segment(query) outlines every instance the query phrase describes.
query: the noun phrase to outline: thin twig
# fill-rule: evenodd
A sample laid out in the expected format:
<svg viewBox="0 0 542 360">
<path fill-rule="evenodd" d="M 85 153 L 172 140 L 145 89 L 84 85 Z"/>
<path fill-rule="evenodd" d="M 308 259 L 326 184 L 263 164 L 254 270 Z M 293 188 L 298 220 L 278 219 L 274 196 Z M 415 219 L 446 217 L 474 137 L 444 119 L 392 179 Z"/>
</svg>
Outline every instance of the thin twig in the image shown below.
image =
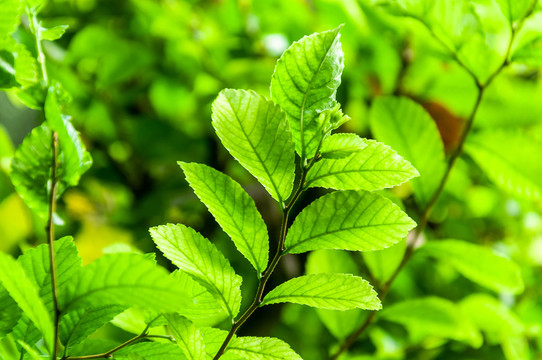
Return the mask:
<svg viewBox="0 0 542 360">
<path fill-rule="evenodd" d="M 149 335 L 148 332 L 151 326 L 161 315 L 159 315 L 149 322 L 143 331 L 138 335 L 132 338 L 112 349 L 106 352 L 100 354 L 81 356 L 65 356 L 60 360 L 85 360 L 96 359 L 109 358 L 116 352 L 144 338 L 153 337 L 158 337 L 158 335 Z"/>
<path fill-rule="evenodd" d="M 384 301 L 393 283 L 414 254 L 417 244 L 427 225 L 429 218 L 436 203 L 443 191 L 452 170 L 457 160 L 462 153 L 468 135 L 471 129 L 486 89 L 510 62 L 509 58 L 513 44 L 517 34 L 523 26 L 526 19 L 533 13 L 536 3 L 534 0 L 526 15 L 518 22 L 516 26 L 511 26 L 511 35 L 504 59 L 498 69 L 490 75 L 484 83 L 481 83 L 473 72 L 453 53 L 453 58 L 461 67 L 467 71 L 474 81 L 477 87 L 478 92 L 476 100 L 470 115 L 466 122 L 457 146 L 450 156 L 445 172 L 440 182 L 438 187 L 425 207 L 421 217 L 413 239 L 407 247 L 401 262 L 389 279 L 385 282 L 379 290 L 380 300 Z M 347 338 L 336 353 L 330 357 L 330 360 L 336 360 L 343 353 L 350 348 L 353 344 L 365 331 L 375 319 L 377 312 L 373 310 L 360 327 Z M 450 50 L 448 46 L 440 39 L 428 25 L 424 23 L 434 37 L 444 46 Z"/>
</svg>

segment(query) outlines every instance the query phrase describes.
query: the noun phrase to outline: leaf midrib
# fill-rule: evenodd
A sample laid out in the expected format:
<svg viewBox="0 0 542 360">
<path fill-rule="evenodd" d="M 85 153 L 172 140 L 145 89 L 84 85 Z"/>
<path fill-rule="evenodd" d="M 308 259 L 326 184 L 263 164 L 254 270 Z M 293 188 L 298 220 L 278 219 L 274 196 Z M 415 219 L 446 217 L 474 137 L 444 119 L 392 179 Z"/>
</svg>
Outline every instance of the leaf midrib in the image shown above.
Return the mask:
<svg viewBox="0 0 542 360">
<path fill-rule="evenodd" d="M 342 171 L 329 172 L 319 176 L 314 177 L 307 181 L 307 185 L 324 178 L 342 174 L 351 173 L 377 172 L 385 172 L 406 173 L 410 173 L 410 171 L 408 170 L 385 169 L 384 169 L 355 169 L 351 170 L 340 170 Z"/>
<path fill-rule="evenodd" d="M 301 152 L 302 150 L 301 158 L 304 159 L 305 157 L 304 133 L 304 115 L 305 105 L 310 91 L 313 83 L 316 77 L 320 72 L 324 62 L 328 58 L 328 54 L 335 44 L 339 34 L 337 33 L 322 59 L 317 69 L 313 74 L 308 84 L 306 92 L 304 94 L 302 103 L 300 109 L 300 124 L 301 146 Z"/>
<path fill-rule="evenodd" d="M 225 306 L 228 313 L 229 317 L 233 319 L 234 317 L 233 313 L 233 309 L 230 309 L 230 305 L 226 299 L 224 294 L 217 286 L 212 280 L 213 280 L 207 273 L 198 266 L 197 266 L 202 278 L 205 278 L 205 282 L 211 286 L 219 295 L 222 302 Z M 181 253 L 187 260 L 191 258 L 175 243 L 168 241 L 168 243 Z M 221 267 L 223 275 L 225 275 L 224 272 L 225 269 Z M 234 272 L 233 277 L 234 280 L 236 275 Z M 193 262 L 194 265 L 198 265 L 197 264 Z M 192 276 L 188 271 L 187 273 Z M 164 239 L 168 239 L 165 236 Z M 232 283 L 233 286 L 233 280 Z"/>
<path fill-rule="evenodd" d="M 282 196 L 279 191 L 278 187 L 274 180 L 272 175 L 258 152 L 257 152 L 255 147 L 245 130 L 239 117 L 237 113 L 234 109 L 234 107 L 230 100 L 228 96 L 225 97 L 235 117 L 242 132 L 253 151 L 256 155 L 259 161 L 262 165 L 266 174 L 267 174 L 272 186 L 276 193 L 279 202 L 283 202 Z M 252 94 L 248 93 L 248 100 L 247 109 L 252 99 Z M 258 107 L 260 103 L 259 95 L 255 94 L 258 98 Z M 268 116 L 269 113 L 269 107 L 267 113 Z M 267 115 L 265 120 L 267 121 Z"/>
<path fill-rule="evenodd" d="M 367 228 L 374 227 L 388 226 L 401 225 L 412 225 L 409 221 L 408 223 L 391 223 L 379 224 L 369 225 L 371 224 L 366 225 L 343 228 L 338 229 L 329 231 L 308 237 L 296 243 L 292 246 L 286 249 L 285 252 L 288 252 L 302 244 L 320 237 L 341 232 Z"/>
<path fill-rule="evenodd" d="M 258 260 L 252 248 L 249 243 L 247 238 L 245 237 L 241 227 L 237 222 L 236 219 L 226 206 L 223 207 L 227 213 L 231 218 L 242 239 L 245 241 L 246 247 L 248 250 L 254 262 L 254 265 L 260 265 Z M 200 178 L 201 182 L 205 185 L 210 192 L 214 194 L 215 192 L 205 180 Z M 266 269 L 265 268 L 261 270 L 258 267 L 256 270 L 260 272 Z M 232 180 L 232 184 L 233 182 L 235 188 L 236 183 Z M 241 187 L 241 191 L 244 192 L 244 191 Z M 242 195 L 242 196 L 247 194 L 246 193 Z M 257 211 L 255 208 L 253 209 Z M 217 222 L 219 222 L 218 220 L 217 218 Z M 215 183 L 216 185 L 216 180 Z"/>
</svg>

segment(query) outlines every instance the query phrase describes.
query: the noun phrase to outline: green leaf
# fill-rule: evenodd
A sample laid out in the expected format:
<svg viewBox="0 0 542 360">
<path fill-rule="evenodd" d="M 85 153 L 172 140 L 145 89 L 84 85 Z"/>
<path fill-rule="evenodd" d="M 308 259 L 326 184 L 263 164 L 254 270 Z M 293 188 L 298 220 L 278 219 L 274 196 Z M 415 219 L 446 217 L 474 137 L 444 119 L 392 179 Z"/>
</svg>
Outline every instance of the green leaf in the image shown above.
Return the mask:
<svg viewBox="0 0 542 360">
<path fill-rule="evenodd" d="M 286 200 L 292 191 L 295 174 L 295 166 L 294 162 L 295 154 L 291 135 L 285 115 L 277 105 L 252 91 L 226 89 L 222 91 L 212 105 L 212 124 L 223 145 L 235 159 L 253 175 L 279 203 Z"/>
<path fill-rule="evenodd" d="M 52 316 L 54 310 L 53 305 L 53 297 L 51 281 L 50 268 L 49 248 L 48 244 L 43 244 L 26 252 L 25 254 L 18 258 L 18 262 L 20 263 L 28 277 L 39 291 L 39 294 Z M 55 241 L 54 244 L 57 287 L 60 288 L 67 285 L 78 274 L 82 267 L 82 262 L 75 245 L 71 236 L 67 236 Z"/>
<path fill-rule="evenodd" d="M 192 276 L 185 272 L 180 270 L 176 270 L 171 275 L 177 287 L 184 290 L 188 295 L 188 299 L 194 299 L 197 305 L 190 312 L 190 316 L 186 316 L 198 326 L 203 326 L 214 325 L 215 323 L 224 319 L 225 314 L 221 304 L 218 299 L 202 285 L 191 277 Z"/>
<path fill-rule="evenodd" d="M 14 88 L 19 86 L 16 80 L 15 75 L 14 63 L 15 59 L 11 53 L 4 51 L 0 51 L 0 89 L 9 89 Z"/>
<path fill-rule="evenodd" d="M 366 252 L 362 252 L 363 260 L 374 278 L 378 279 L 379 283 L 383 283 L 390 279 L 393 274 L 403 259 L 406 248 L 406 240 L 404 239 L 396 244 L 388 248 L 376 251 Z"/>
<path fill-rule="evenodd" d="M 390 146 L 414 166 L 419 171 L 419 177 L 411 180 L 416 200 L 423 206 L 428 203 L 438 187 L 446 169 L 444 147 L 436 124 L 422 106 L 407 98 L 384 97 L 375 99 L 370 113 L 371 129 L 376 139 Z"/>
<path fill-rule="evenodd" d="M 372 1 L 385 8 L 389 12 L 398 16 L 405 16 L 414 18 L 419 19 L 425 19 L 433 8 L 434 4 L 434 0 L 374 0 Z"/>
<path fill-rule="evenodd" d="M 36 60 L 24 44 L 18 43 L 11 37 L 2 37 L 0 34 L 0 88 L 8 89 L 13 88 L 20 87 L 24 88 L 29 87 L 38 82 L 38 69 Z"/>
<path fill-rule="evenodd" d="M 36 128 L 26 137 L 15 153 L 11 167 L 11 179 L 15 188 L 26 204 L 42 218 L 47 217 L 48 205 L 48 195 L 51 185 L 52 159 L 52 129 L 58 133 L 60 151 L 57 157 L 58 163 L 57 178 L 58 184 L 57 199 L 63 193 L 66 188 L 77 184 L 81 175 L 91 166 L 91 158 L 89 153 L 85 150 L 77 132 L 70 123 L 68 119 L 60 114 L 54 90 L 50 89 L 46 102 L 45 111 L 47 122 Z"/>
<path fill-rule="evenodd" d="M 123 306 L 108 305 L 110 306 L 91 307 L 76 309 L 68 312 L 60 318 L 59 331 L 59 338 L 62 344 L 68 348 L 81 342 L 102 326 L 110 321 L 126 308 Z"/>
<path fill-rule="evenodd" d="M 132 355 L 136 355 L 146 360 L 185 360 L 186 358 L 180 348 L 173 344 L 169 343 L 146 342 L 144 343 L 140 343 L 128 346 L 116 352 L 114 358 L 117 359 L 130 359 Z"/>
<path fill-rule="evenodd" d="M 41 39 L 46 40 L 53 41 L 61 38 L 69 26 L 67 25 L 60 25 L 50 28 L 40 28 L 40 33 Z"/>
<path fill-rule="evenodd" d="M 177 286 L 175 282 L 164 269 L 156 265 L 151 261 L 140 255 L 127 253 L 107 254 L 86 266 L 82 270 L 67 286 L 61 289 L 60 307 L 63 313 L 76 309 L 92 306 L 121 305 L 130 306 L 137 306 L 147 309 L 153 309 L 158 311 L 177 312 L 190 317 L 198 308 L 197 300 L 189 298 L 190 292 Z"/>
<path fill-rule="evenodd" d="M 231 341 L 227 349 L 228 354 L 237 355 L 244 359 L 251 360 L 303 360 L 295 351 L 291 349 L 289 345 L 280 339 L 268 337 L 237 337 Z"/>
<path fill-rule="evenodd" d="M 375 310 L 381 309 L 381 303 L 371 285 L 360 277 L 357 277 L 350 274 L 328 274 L 322 273 L 303 276 L 292 279 L 278 286 L 267 294 L 264 298 L 260 306 L 284 302 L 296 303 L 324 309 L 337 310 L 348 310 L 356 308 Z"/>
<path fill-rule="evenodd" d="M 542 153 L 542 142 L 528 136 L 522 132 L 498 130 L 485 130 L 468 136 L 466 147 L 467 152 L 494 183 L 513 194 L 530 200 L 542 198 L 542 187 L 540 181 L 542 177 L 542 162 L 538 161 L 538 154 Z"/>
<path fill-rule="evenodd" d="M 309 253 L 306 264 L 306 274 L 329 273 L 358 273 L 359 270 L 350 253 L 345 251 L 331 250 L 318 250 Z M 334 336 L 338 339 L 344 339 L 350 335 L 359 325 L 364 312 L 359 309 L 344 311 L 340 311 L 320 309 L 316 309 L 317 314 L 322 322 L 330 332 Z"/>
<path fill-rule="evenodd" d="M 11 35 L 15 31 L 19 24 L 23 8 L 20 0 L 0 0 L 0 9 L 3 9 L 0 13 L 0 38 Z"/>
<path fill-rule="evenodd" d="M 240 287 L 242 280 L 241 276 L 236 275 L 228 260 L 223 255 L 210 241 L 194 230 L 181 224 L 169 224 L 151 228 L 150 233 L 155 243 L 165 256 L 183 271 L 187 272 L 217 298 L 221 303 L 231 319 L 235 317 L 239 311 L 241 300 L 241 294 Z"/>
<path fill-rule="evenodd" d="M 502 292 L 519 293 L 523 291 L 524 287 L 519 268 L 515 263 L 507 259 L 496 254 L 488 248 L 479 245 L 458 240 L 440 240 L 427 243 L 423 246 L 422 251 L 438 259 L 449 263 L 459 272 L 467 278 L 481 285 L 498 292 Z"/>
<path fill-rule="evenodd" d="M 326 138 L 323 142 L 321 147 L 320 152 L 321 157 L 325 158 L 334 159 L 338 159 L 345 158 L 353 154 L 358 152 L 366 147 L 366 142 L 362 138 L 357 135 L 348 133 L 337 133 L 339 134 L 334 134 Z"/>
<path fill-rule="evenodd" d="M 530 347 L 528 339 L 524 336 L 503 336 L 501 341 L 501 345 L 504 353 L 507 360 L 517 360 L 532 359 L 531 354 Z"/>
<path fill-rule="evenodd" d="M 208 208 L 222 228 L 231 238 L 239 251 L 245 256 L 258 272 L 258 277 L 267 268 L 269 247 L 269 240 L 266 226 L 252 199 L 239 184 L 228 176 L 214 169 L 202 164 L 180 162 L 179 164 L 183 170 L 190 185 L 200 199 Z"/>
<path fill-rule="evenodd" d="M 308 172 L 306 180 L 305 188 L 316 187 L 321 187 L 339 190 L 378 190 L 395 186 L 419 175 L 415 168 L 407 161 L 401 157 L 389 147 L 376 141 L 368 140 L 366 143 L 366 147 L 346 158 L 338 159 L 323 159 L 315 163 L 313 167 Z"/>
<path fill-rule="evenodd" d="M 542 66 L 542 29 L 540 25 L 542 21 L 542 12 L 536 12 L 524 22 L 524 25 L 517 35 L 512 48 L 510 57 L 511 61 L 538 67 Z"/>
<path fill-rule="evenodd" d="M 43 244 L 35 248 L 29 250 L 17 259 L 30 280 L 36 288 L 52 319 L 54 315 L 53 295 L 50 271 L 49 248 L 48 244 Z M 64 237 L 54 242 L 57 287 L 60 288 L 68 283 L 77 275 L 81 268 L 81 260 L 79 256 L 72 237 Z M 32 345 L 39 341 L 41 337 L 40 333 L 33 323 L 23 316 L 21 320 L 13 330 L 15 334 L 20 334 L 21 338 L 24 342 Z"/>
<path fill-rule="evenodd" d="M 533 66 L 538 67 L 542 66 L 542 33 L 540 36 L 531 38 L 529 41 L 526 41 L 516 48 L 511 57 L 511 61 L 514 62 Z"/>
<path fill-rule="evenodd" d="M 209 327 L 205 327 L 200 329 L 201 334 L 204 340 L 205 346 L 205 350 L 207 354 L 207 359 L 213 359 L 213 358 L 219 350 L 223 342 L 228 334 L 228 331 L 223 330 Z M 236 335 L 233 335 L 232 340 L 236 340 Z"/>
<path fill-rule="evenodd" d="M 307 36 L 294 43 L 286 50 L 278 61 L 271 82 L 271 92 L 273 101 L 280 105 L 285 112 L 291 127 L 296 150 L 302 159 L 311 158 L 316 155 L 317 148 L 324 135 L 323 124 L 319 120 L 319 113 L 327 109 L 333 108 L 337 89 L 341 82 L 340 78 L 344 67 L 343 53 L 340 41 L 340 27 L 335 29 Z"/>
<path fill-rule="evenodd" d="M 20 309 L 15 301 L 9 294 L 5 287 L 0 284 L 0 338 L 1 338 L 10 333 L 17 323 L 20 318 L 22 313 Z"/>
<path fill-rule="evenodd" d="M 334 192 L 323 196 L 316 200 L 304 209 L 297 217 L 288 232 L 285 242 L 286 253 L 300 253 L 313 250 L 324 249 L 340 249 L 358 251 L 370 251 L 386 248 L 396 243 L 407 235 L 409 230 L 415 227 L 416 223 L 388 199 L 374 193 L 358 191 L 346 191 L 342 192 Z"/>
<path fill-rule="evenodd" d="M 463 311 L 484 333 L 487 338 L 489 343 L 500 343 L 507 360 L 517 360 L 530 359 L 529 348 L 525 335 L 526 327 L 512 310 L 498 300 L 491 296 L 486 294 L 472 294 L 461 301 L 460 306 Z"/>
<path fill-rule="evenodd" d="M 38 290 L 29 278 L 25 273 L 22 266 L 10 256 L 0 252 L 0 280 L 10 295 L 17 303 L 19 307 L 41 332 L 45 340 L 46 345 L 51 348 L 53 344 L 53 324 L 46 308 L 43 302 L 39 296 Z"/>
<path fill-rule="evenodd" d="M 8 336 L 1 338 L 0 339 L 0 353 L 4 357 L 3 360 L 19 360 L 20 358 L 20 353 L 17 348 L 17 344 L 14 339 L 14 336 L 8 335 Z"/>
<path fill-rule="evenodd" d="M 520 19 L 524 17 L 527 13 L 530 7 L 536 0 L 496 0 L 496 1 L 500 8 L 504 16 L 508 19 L 511 24 Z"/>
<path fill-rule="evenodd" d="M 525 327 L 517 316 L 506 306 L 498 300 L 487 294 L 472 294 L 461 301 L 460 305 L 465 314 L 472 320 L 472 322 L 489 336 L 503 337 L 523 334 Z"/>
<path fill-rule="evenodd" d="M 192 322 L 181 316 L 174 314 L 167 314 L 169 315 L 164 315 L 167 320 L 169 328 L 179 346 L 188 360 L 200 360 L 205 358 L 205 347 L 204 340 L 200 332 Z"/>
<path fill-rule="evenodd" d="M 34 349 L 31 346 L 24 342 L 20 340 L 17 340 L 17 341 L 22 348 L 28 353 L 33 360 L 43 360 L 43 357 Z"/>
<path fill-rule="evenodd" d="M 404 325 L 408 330 L 413 342 L 419 342 L 428 337 L 438 337 L 466 342 L 474 347 L 478 347 L 482 345 L 482 337 L 478 330 L 470 321 L 466 315 L 462 312 L 460 307 L 448 300 L 435 297 L 426 297 L 428 298 L 411 299 L 387 307 L 381 312 L 381 317 L 389 321 Z"/>
<path fill-rule="evenodd" d="M 90 154 L 86 151 L 78 133 L 70 122 L 68 117 L 61 114 L 59 105 L 57 99 L 55 88 L 50 87 L 45 102 L 45 116 L 50 128 L 58 134 L 58 141 L 61 151 L 59 159 L 62 164 L 60 176 L 67 184 L 73 186 L 77 185 L 82 174 L 88 170 L 92 164 L 92 160 Z"/>
<path fill-rule="evenodd" d="M 11 179 L 14 186 L 18 193 L 28 206 L 44 219 L 47 215 L 48 209 L 48 197 L 50 177 L 50 172 L 52 160 L 52 149 L 51 145 L 52 137 L 52 131 L 44 124 L 33 129 L 31 133 L 25 137 L 22 144 L 17 149 L 13 158 L 11 168 Z M 58 193 L 62 193 L 63 189 L 61 186 Z"/>
<path fill-rule="evenodd" d="M 30 51 L 22 44 L 16 44 L 13 49 L 13 54 L 15 58 L 14 64 L 15 76 L 16 80 L 23 88 L 28 87 L 38 82 L 38 66 L 36 60 L 32 55 Z"/>
</svg>

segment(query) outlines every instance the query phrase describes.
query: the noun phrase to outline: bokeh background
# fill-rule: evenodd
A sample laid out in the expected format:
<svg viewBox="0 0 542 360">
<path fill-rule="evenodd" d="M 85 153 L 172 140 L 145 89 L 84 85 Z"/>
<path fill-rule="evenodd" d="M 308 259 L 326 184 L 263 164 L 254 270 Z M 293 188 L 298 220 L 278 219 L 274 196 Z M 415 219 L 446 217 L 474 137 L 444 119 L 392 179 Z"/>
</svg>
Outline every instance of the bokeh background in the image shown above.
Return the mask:
<svg viewBox="0 0 542 360">
<path fill-rule="evenodd" d="M 129 247 L 145 252 L 155 251 L 147 229 L 158 224 L 181 222 L 195 228 L 217 244 L 240 274 L 251 273 L 250 265 L 236 250 L 188 186 L 176 161 L 202 162 L 234 176 L 255 199 L 273 237 L 280 221 L 278 208 L 261 186 L 225 152 L 211 128 L 211 103 L 222 88 L 249 88 L 269 97 L 269 84 L 276 60 L 291 43 L 305 35 L 344 25 L 341 39 L 345 56 L 345 68 L 337 97 L 352 120 L 341 129 L 371 138 L 367 114 L 374 97 L 389 94 L 409 96 L 423 105 L 435 119 L 448 150 L 454 146 L 463 123 L 475 102 L 476 88 L 468 74 L 443 54 L 430 34 L 413 21 L 390 16 L 368 0 L 354 0 L 52 0 L 40 14 L 47 24 L 70 24 L 62 40 L 44 43 L 51 77 L 57 79 L 73 98 L 67 109 L 95 162 L 78 187 L 69 189 L 60 201 L 57 236 L 73 235 L 85 264 L 118 247 Z M 495 187 L 469 157 L 461 158 L 431 220 L 430 228 L 435 237 L 465 239 L 487 244 L 520 264 L 527 290 L 517 298 L 501 297 L 526 335 L 532 358 L 541 359 L 542 337 L 542 236 L 541 201 L 518 198 Z M 27 109 L 13 92 L 0 93 L 0 250 L 17 255 L 29 247 L 45 242 L 44 224 L 27 209 L 13 189 L 9 180 L 9 162 L 14 150 L 28 132 L 42 121 L 40 112 Z M 512 64 L 489 88 L 475 122 L 475 128 L 499 128 L 505 131 L 525 131 L 538 141 L 542 141 L 542 84 L 540 80 L 541 61 L 528 64 Z M 324 326 L 313 309 L 293 305 L 259 310 L 240 333 L 277 336 L 287 340 L 305 359 L 320 359 L 335 342 L 342 324 L 334 330 Z M 356 351 L 377 354 L 366 359 L 524 359 L 502 352 L 500 341 L 491 341 L 479 350 L 457 342 L 411 344 L 405 328 L 384 322 L 369 333 L 370 339 L 359 343 Z M 425 258 L 414 258 L 391 290 L 390 300 L 435 294 L 455 301 L 481 289 L 461 277 L 448 266 Z M 305 256 L 287 257 L 272 280 L 274 284 L 305 272 Z M 408 185 L 390 191 L 389 196 L 402 200 L 412 217 L 417 217 Z M 109 324 L 93 336 L 125 339 L 129 334 Z M 247 301 L 254 292 L 255 279 L 246 278 L 242 286 Z M 364 265 L 360 254 L 352 254 L 351 261 L 363 275 Z M 301 205 L 309 203 L 319 192 L 307 193 Z M 171 266 L 162 257 L 158 260 L 165 266 Z"/>
</svg>

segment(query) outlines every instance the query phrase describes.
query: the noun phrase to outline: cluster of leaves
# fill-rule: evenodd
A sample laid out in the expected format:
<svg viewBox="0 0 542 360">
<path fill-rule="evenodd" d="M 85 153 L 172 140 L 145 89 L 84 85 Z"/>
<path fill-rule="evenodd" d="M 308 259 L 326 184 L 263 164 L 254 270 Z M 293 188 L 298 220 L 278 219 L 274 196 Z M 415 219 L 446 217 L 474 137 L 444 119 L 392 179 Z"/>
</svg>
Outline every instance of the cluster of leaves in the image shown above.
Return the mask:
<svg viewBox="0 0 542 360">
<path fill-rule="evenodd" d="M 394 300 L 377 314 L 378 325 L 370 329 L 369 340 L 381 360 L 418 351 L 435 359 L 448 351 L 480 359 L 502 356 L 492 345 L 499 344 L 508 360 L 530 359 L 529 340 L 537 337 L 536 329 L 488 291 L 510 300 L 537 279 L 531 274 L 526 285 L 517 265 L 481 243 L 469 230 L 455 231 L 448 227 L 469 228 L 470 222 L 443 221 L 456 198 L 462 198 L 472 181 L 491 182 L 526 203 L 538 201 L 542 192 L 539 182 L 540 164 L 532 159 L 542 146 L 528 129 L 505 131 L 482 126 L 465 138 L 475 118 L 484 117 L 483 99 L 507 65 L 540 66 L 539 27 L 540 6 L 537 1 L 377 1 L 393 16 L 399 15 L 418 37 L 431 36 L 430 52 L 456 65 L 479 95 L 473 111 L 467 100 L 464 113 L 471 121 L 448 142 L 445 136 L 449 126 L 436 122 L 430 103 L 420 100 L 401 82 L 393 93 L 407 95 L 378 97 L 371 102 L 367 118 L 375 142 L 350 133 L 332 133 L 349 124 L 336 99 L 344 64 L 339 28 L 307 36 L 287 49 L 277 63 L 272 77 L 270 99 L 250 90 L 222 90 L 212 105 L 212 125 L 223 146 L 240 165 L 259 182 L 282 213 L 282 226 L 278 232 L 265 223 L 252 197 L 232 177 L 200 163 L 179 162 L 187 182 L 256 273 L 238 272 L 229 262 L 237 256 L 227 246 L 222 249 L 191 228 L 177 223 L 150 228 L 151 237 L 164 255 L 178 268 L 171 274 L 158 266 L 153 254 L 139 254 L 124 248 L 110 249 L 110 253 L 84 267 L 71 236 L 28 250 L 16 260 L 7 255 L 0 255 L 0 355 L 5 359 L 56 357 L 78 359 L 115 357 L 121 359 L 301 359 L 299 353 L 311 353 L 294 338 L 276 332 L 291 345 L 274 337 L 236 336 L 237 331 L 259 307 L 279 303 L 295 303 L 317 308 L 316 313 L 296 313 L 294 307 L 284 306 L 285 320 L 297 332 L 310 314 L 336 339 L 319 347 L 329 346 L 320 357 L 336 351 L 336 344 L 349 346 L 365 328 L 382 305 L 378 295 L 384 296 L 423 236 L 431 240 L 421 246 L 406 269 L 411 279 L 399 277 Z M 43 112 L 45 121 L 28 135 L 12 157 L 10 177 L 15 190 L 34 213 L 53 228 L 55 200 L 87 171 L 92 161 L 69 117 L 64 114 L 69 99 L 62 87 L 48 76 L 41 40 L 56 40 L 67 27 L 44 28 L 38 19 L 42 4 L 38 1 L 2 1 L 0 80 L 20 101 Z M 295 277 L 267 290 L 266 284 L 282 258 L 308 252 L 304 275 Z M 125 342 L 95 341 L 88 337 L 109 322 L 137 335 Z M 35 44 L 30 46 L 13 34 L 24 11 Z M 292 223 L 290 214 L 306 191 L 322 195 L 303 208 Z M 524 298 L 521 317 L 539 314 L 535 294 Z M 367 359 L 374 350 L 364 341 L 344 359 Z M 105 68 L 97 80 L 102 87 L 115 82 L 124 73 Z M 450 295 L 441 290 L 444 278 L 467 289 Z M 423 291 L 408 281 L 423 278 L 435 288 Z M 464 146 L 469 158 L 451 170 Z M 279 237 L 270 260 L 270 233 Z M 416 225 L 406 212 L 421 224 L 407 243 L 406 236 Z M 361 8 L 369 15 L 375 9 L 364 2 Z M 158 11 L 143 0 L 136 5 Z M 337 249 L 362 252 L 359 257 Z M 412 191 L 414 201 L 401 201 Z M 123 42 L 109 41 L 109 50 Z M 409 86 L 408 75 L 398 78 Z M 408 70 L 411 77 L 423 70 Z M 428 221 L 434 228 L 423 232 Z M 482 170 L 487 179 L 471 169 Z M 86 30 L 95 35 L 100 29 Z M 373 285 L 359 276 L 360 271 Z"/>
</svg>

